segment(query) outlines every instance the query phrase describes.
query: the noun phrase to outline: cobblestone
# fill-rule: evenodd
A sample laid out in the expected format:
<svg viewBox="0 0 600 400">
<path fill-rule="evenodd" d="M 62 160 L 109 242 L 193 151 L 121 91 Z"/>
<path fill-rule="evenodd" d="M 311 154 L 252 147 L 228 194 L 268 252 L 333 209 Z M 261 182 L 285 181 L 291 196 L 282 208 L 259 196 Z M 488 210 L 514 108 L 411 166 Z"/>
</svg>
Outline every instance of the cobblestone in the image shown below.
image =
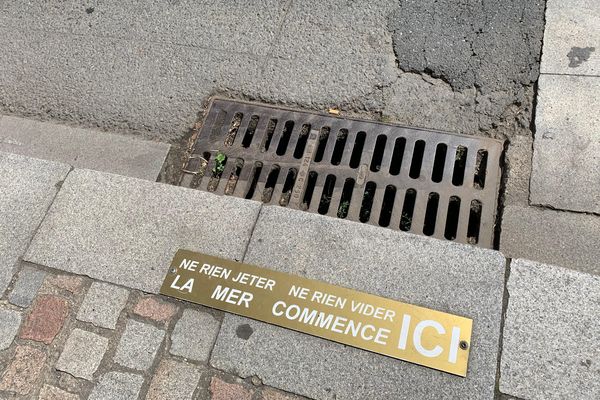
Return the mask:
<svg viewBox="0 0 600 400">
<path fill-rule="evenodd" d="M 171 354 L 197 361 L 203 362 L 207 361 L 219 331 L 220 323 L 211 314 L 204 312 L 190 309 L 186 309 L 176 325 L 171 336 L 172 343 L 170 350 Z M 193 336 L 190 332 L 194 332 Z"/>
<path fill-rule="evenodd" d="M 46 281 L 51 285 L 56 287 L 70 292 L 74 294 L 78 292 L 81 288 L 83 283 L 83 278 L 75 276 L 65 275 L 55 275 L 47 277 Z"/>
<path fill-rule="evenodd" d="M 232 383 L 228 383 L 221 379 L 216 377 L 213 377 L 210 384 L 210 391 L 212 395 L 211 400 L 250 400 L 253 394 L 253 390 L 248 389 L 239 384 Z"/>
<path fill-rule="evenodd" d="M 22 395 L 28 395 L 34 388 L 35 383 L 39 377 L 41 372 L 44 367 L 46 359 L 46 354 L 40 350 L 30 346 L 23 345 L 16 348 L 15 355 L 13 359 L 2 377 L 0 384 L 0 390 L 10 391 Z"/>
<path fill-rule="evenodd" d="M 20 312 L 12 310 L 0 308 L 0 352 L 8 348 L 9 348 L 17 333 L 22 320 L 22 316 Z"/>
<path fill-rule="evenodd" d="M 99 382 L 93 390 L 88 399 L 89 400 L 122 400 L 137 399 L 143 383 L 144 379 L 143 377 L 135 374 L 116 372 L 110 372 L 105 374 L 100 378 Z"/>
<path fill-rule="evenodd" d="M 14 304 L 21 307 L 29 307 L 36 295 L 45 278 L 46 274 L 45 272 L 37 269 L 26 266 L 20 272 L 14 287 L 8 298 L 10 303 Z"/>
<path fill-rule="evenodd" d="M 177 313 L 177 307 L 173 304 L 162 301 L 155 296 L 147 296 L 141 298 L 136 304 L 133 310 L 134 313 L 145 318 L 147 318 L 157 322 L 167 322 Z"/>
<path fill-rule="evenodd" d="M 70 393 L 56 387 L 48 385 L 44 385 L 41 390 L 38 400 L 78 400 L 81 398 L 76 394 Z"/>
<path fill-rule="evenodd" d="M 146 399 L 149 400 L 180 400 L 191 399 L 201 377 L 201 371 L 195 366 L 185 363 L 167 359 L 162 361 L 156 371 L 151 383 Z"/>
<path fill-rule="evenodd" d="M 97 326 L 110 329 L 115 329 L 118 318 L 127 301 L 129 294 L 128 290 L 102 282 L 94 282 L 88 291 L 77 315 L 78 320 L 91 323 Z"/>
<path fill-rule="evenodd" d="M 141 323 L 134 320 L 129 320 L 119 343 L 114 359 L 117 363 L 130 368 L 140 370 L 146 370 L 151 367 L 160 346 L 165 336 L 165 331 L 148 324 Z"/>
<path fill-rule="evenodd" d="M 102 336 L 86 331 L 79 329 L 74 329 L 67 341 L 56 365 L 57 370 L 66 372 L 76 377 L 91 380 L 101 361 L 108 347 L 108 339 Z"/>
<path fill-rule="evenodd" d="M 40 295 L 35 302 L 30 313 L 27 318 L 19 335 L 21 339 L 27 339 L 50 344 L 61 330 L 69 312 L 68 301 L 61 297 L 53 295 Z"/>
</svg>

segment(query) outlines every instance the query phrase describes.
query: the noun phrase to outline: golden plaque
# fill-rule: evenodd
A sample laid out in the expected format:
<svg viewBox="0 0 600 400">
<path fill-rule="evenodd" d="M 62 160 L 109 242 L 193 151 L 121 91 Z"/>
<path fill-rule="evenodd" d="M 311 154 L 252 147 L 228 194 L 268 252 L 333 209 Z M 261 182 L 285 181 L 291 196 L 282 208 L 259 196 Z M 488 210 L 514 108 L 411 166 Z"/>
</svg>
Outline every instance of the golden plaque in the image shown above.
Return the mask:
<svg viewBox="0 0 600 400">
<path fill-rule="evenodd" d="M 190 251 L 178 250 L 161 288 L 161 294 L 222 310 L 384 355 L 461 376 L 466 377 L 472 327 L 471 319 L 400 302 L 366 293 L 294 275 Z"/>
</svg>

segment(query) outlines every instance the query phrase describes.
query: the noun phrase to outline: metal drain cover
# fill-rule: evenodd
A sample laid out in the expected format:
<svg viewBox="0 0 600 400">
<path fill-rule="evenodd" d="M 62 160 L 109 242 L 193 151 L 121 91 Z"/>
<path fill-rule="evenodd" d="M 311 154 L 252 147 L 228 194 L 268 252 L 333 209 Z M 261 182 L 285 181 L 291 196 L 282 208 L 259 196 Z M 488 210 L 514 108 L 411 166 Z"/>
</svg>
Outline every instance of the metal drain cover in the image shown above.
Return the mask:
<svg viewBox="0 0 600 400">
<path fill-rule="evenodd" d="M 245 198 L 331 216 L 489 248 L 492 248 L 500 177 L 500 160 L 504 146 L 501 141 L 397 126 L 237 101 L 213 99 L 182 178 L 182 185 L 222 194 Z"/>
</svg>

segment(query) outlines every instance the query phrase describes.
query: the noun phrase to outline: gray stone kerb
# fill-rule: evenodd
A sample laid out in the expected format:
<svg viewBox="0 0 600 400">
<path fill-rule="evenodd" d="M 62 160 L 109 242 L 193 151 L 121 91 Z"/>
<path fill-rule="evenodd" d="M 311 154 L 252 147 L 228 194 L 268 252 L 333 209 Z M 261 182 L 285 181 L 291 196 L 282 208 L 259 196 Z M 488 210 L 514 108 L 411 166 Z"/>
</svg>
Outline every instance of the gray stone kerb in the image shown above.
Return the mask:
<svg viewBox="0 0 600 400">
<path fill-rule="evenodd" d="M 76 169 L 68 176 L 24 257 L 31 262 L 148 292 L 157 293 L 175 252 L 181 248 L 238 260 L 242 259 L 262 203 L 233 198 L 227 198 L 203 192 L 90 170 Z"/>
<path fill-rule="evenodd" d="M 140 138 L 57 124 L 9 116 L 0 116 L 0 150 L 23 155 L 65 163 L 77 168 L 84 168 L 108 172 L 155 181 L 171 146 L 165 143 L 141 140 Z"/>
</svg>

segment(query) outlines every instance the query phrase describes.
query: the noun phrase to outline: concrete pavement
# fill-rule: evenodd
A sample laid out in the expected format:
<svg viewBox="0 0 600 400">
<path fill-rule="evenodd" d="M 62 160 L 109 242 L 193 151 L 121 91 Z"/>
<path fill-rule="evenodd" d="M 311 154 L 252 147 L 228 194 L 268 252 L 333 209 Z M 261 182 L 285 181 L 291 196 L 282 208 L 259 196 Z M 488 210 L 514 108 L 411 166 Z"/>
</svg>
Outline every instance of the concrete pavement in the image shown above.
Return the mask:
<svg viewBox="0 0 600 400">
<path fill-rule="evenodd" d="M 218 2 L 185 0 L 146 5 L 143 9 L 134 1 L 103 1 L 90 6 L 78 3 L 29 5 L 15 0 L 0 5 L 0 71 L 0 108 L 8 113 L 71 121 L 86 126 L 98 126 L 104 129 L 123 129 L 166 141 L 179 139 L 194 123 L 209 95 L 217 93 L 321 110 L 334 105 L 345 111 L 381 116 L 404 123 L 465 133 L 510 136 L 527 129 L 532 99 L 531 88 L 537 76 L 543 25 L 544 1 L 522 2 L 507 0 L 460 5 L 450 1 L 437 4 L 388 0 L 378 2 L 234 1 L 224 10 Z M 458 109 L 464 113 L 462 120 L 454 117 Z M 480 69 L 477 78 L 468 70 Z M 507 35 L 511 40 L 499 40 L 499 35 Z M 460 57 L 451 56 L 460 50 Z M 429 12 L 438 8 L 444 12 Z"/>
</svg>

